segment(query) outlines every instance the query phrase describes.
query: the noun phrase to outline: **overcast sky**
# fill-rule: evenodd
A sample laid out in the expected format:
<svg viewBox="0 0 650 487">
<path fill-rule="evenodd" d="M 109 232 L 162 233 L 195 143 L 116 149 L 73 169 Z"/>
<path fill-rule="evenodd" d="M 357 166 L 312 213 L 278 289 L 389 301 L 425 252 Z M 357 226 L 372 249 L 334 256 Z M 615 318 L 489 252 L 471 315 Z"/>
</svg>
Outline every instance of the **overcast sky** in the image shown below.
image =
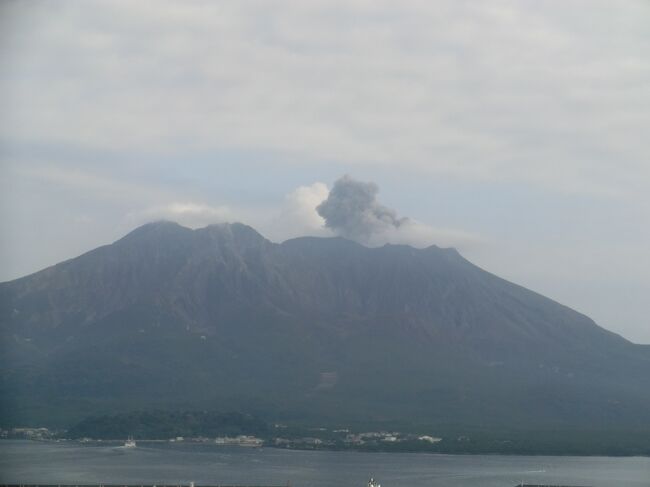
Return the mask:
<svg viewBox="0 0 650 487">
<path fill-rule="evenodd" d="M 115 240 L 143 222 L 167 217 L 195 228 L 212 222 L 244 221 L 275 242 L 299 235 L 333 235 L 316 210 L 340 176 L 377 184 L 379 204 L 409 221 L 410 230 L 378 235 L 369 245 L 391 242 L 458 247 L 462 254 L 485 269 L 551 297 L 592 317 L 601 325 L 638 343 L 649 343 L 650 253 L 650 2 L 642 1 L 317 1 L 139 2 L 3 1 L 0 8 L 0 280 L 13 279 Z"/>
</svg>

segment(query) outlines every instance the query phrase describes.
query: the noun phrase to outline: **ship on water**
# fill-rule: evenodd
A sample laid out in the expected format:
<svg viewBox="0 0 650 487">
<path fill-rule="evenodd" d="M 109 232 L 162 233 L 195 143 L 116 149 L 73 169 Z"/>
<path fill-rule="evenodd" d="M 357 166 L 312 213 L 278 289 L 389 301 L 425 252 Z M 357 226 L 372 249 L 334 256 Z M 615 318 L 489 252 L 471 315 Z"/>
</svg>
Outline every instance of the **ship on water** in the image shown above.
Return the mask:
<svg viewBox="0 0 650 487">
<path fill-rule="evenodd" d="M 137 446 L 135 440 L 131 437 L 129 437 L 125 442 L 123 447 L 126 448 L 134 448 Z"/>
</svg>

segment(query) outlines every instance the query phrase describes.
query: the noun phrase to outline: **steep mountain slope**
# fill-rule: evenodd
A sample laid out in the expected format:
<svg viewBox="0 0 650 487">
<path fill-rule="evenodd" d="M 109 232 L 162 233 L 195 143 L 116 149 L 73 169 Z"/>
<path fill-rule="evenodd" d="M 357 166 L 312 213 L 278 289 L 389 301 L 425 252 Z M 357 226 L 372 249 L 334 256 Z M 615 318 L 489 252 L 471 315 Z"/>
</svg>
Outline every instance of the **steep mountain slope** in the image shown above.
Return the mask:
<svg viewBox="0 0 650 487">
<path fill-rule="evenodd" d="M 496 428 L 506 425 L 526 428 L 557 427 L 587 428 L 601 426 L 633 429 L 650 421 L 650 352 L 607 331 L 575 311 L 477 268 L 452 249 L 388 246 L 370 249 L 344 239 L 298 238 L 276 245 L 243 224 L 226 224 L 191 230 L 166 221 L 142 226 L 119 241 L 21 279 L 0 284 L 0 330 L 3 349 L 1 387 L 3 422 L 64 424 L 92 413 L 148 407 L 198 407 L 245 410 L 270 416 L 310 421 L 407 421 L 420 424 L 467 424 Z"/>
</svg>

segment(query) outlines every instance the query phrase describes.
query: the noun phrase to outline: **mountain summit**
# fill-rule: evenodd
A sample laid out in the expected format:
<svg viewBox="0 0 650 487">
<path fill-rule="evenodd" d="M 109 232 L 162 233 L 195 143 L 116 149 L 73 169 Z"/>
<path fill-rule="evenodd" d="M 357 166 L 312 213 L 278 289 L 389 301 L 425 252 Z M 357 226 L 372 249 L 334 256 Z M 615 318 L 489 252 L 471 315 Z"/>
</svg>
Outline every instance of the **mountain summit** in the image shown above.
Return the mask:
<svg viewBox="0 0 650 487">
<path fill-rule="evenodd" d="M 141 408 L 201 408 L 239 409 L 279 418 L 337 423 L 382 421 L 432 425 L 463 424 L 479 427 L 590 428 L 598 425 L 632 430 L 650 421 L 650 350 L 603 329 L 580 313 L 478 268 L 453 249 L 416 249 L 398 244 L 371 249 L 346 239 L 305 237 L 274 244 L 244 224 L 221 224 L 193 230 L 168 221 L 143 225 L 116 242 L 28 276 L 0 284 L 0 331 L 3 348 L 0 392 L 5 424 L 68 424 L 89 414 Z"/>
</svg>

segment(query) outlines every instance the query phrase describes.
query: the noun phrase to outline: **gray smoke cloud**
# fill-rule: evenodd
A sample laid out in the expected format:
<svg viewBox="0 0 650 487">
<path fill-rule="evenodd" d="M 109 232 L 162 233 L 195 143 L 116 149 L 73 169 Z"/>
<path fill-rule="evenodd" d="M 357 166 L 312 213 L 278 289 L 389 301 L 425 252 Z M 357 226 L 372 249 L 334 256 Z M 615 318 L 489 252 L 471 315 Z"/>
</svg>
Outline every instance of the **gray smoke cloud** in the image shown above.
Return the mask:
<svg viewBox="0 0 650 487">
<path fill-rule="evenodd" d="M 379 204 L 376 197 L 379 190 L 377 185 L 371 182 L 363 182 L 355 180 L 346 174 L 336 181 L 328 196 L 316 209 L 318 213 L 325 221 L 325 225 L 339 235 L 344 237 L 366 242 L 375 234 L 398 229 L 410 220 L 407 218 L 398 218 L 395 211 Z"/>
</svg>

